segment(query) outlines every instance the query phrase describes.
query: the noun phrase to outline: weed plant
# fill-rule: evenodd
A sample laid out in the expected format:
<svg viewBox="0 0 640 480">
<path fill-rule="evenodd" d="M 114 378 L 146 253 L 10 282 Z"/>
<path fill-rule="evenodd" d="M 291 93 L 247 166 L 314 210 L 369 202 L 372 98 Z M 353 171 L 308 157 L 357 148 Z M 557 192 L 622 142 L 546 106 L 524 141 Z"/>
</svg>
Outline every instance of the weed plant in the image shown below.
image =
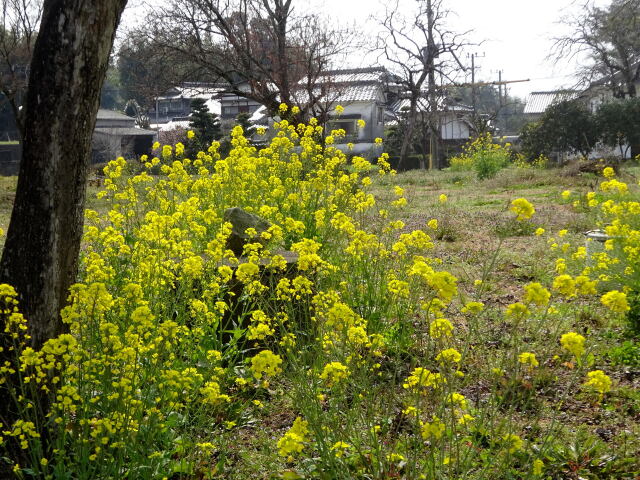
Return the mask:
<svg viewBox="0 0 640 480">
<path fill-rule="evenodd" d="M 638 473 L 633 442 L 608 458 L 603 442 L 590 434 L 572 436 L 568 424 L 576 397 L 601 412 L 616 392 L 616 383 L 599 367 L 591 340 L 572 329 L 579 322 L 577 310 L 564 305 L 597 298 L 596 279 L 559 272 L 549 287 L 530 281 L 505 306 L 489 305 L 487 300 L 501 246 L 487 258 L 481 275 L 466 292 L 433 252 L 436 224 L 410 230 L 402 219 L 408 202 L 404 189 L 396 185 L 383 204 L 371 193 L 372 178 L 394 178 L 384 153 L 375 163 L 353 156 L 349 170 L 346 156 L 330 145 L 341 133 L 332 131 L 328 142 L 317 123 L 294 125 L 281 121 L 266 149 L 253 148 L 238 126 L 232 131 L 230 154 L 222 159 L 217 141 L 193 159 L 186 158 L 184 144 L 155 146 L 157 155 L 133 166 L 120 157 L 107 165 L 105 188 L 98 194 L 110 207 L 106 214 L 87 210 L 80 277 L 61 316 L 71 332 L 50 340 L 39 351 L 30 347 L 27 320 L 20 313 L 13 288 L 0 286 L 6 340 L 12 342 L 15 360 L 0 367 L 21 419 L 3 427 L 0 442 L 11 455 L 2 457 L 18 478 L 85 479 L 253 478 L 384 479 L 466 478 L 471 479 L 617 478 Z M 232 227 L 222 219 L 228 207 L 241 207 L 272 222 L 265 233 L 245 232 L 262 240 L 248 243 L 239 258 L 225 246 Z M 523 225 L 530 222 L 536 208 L 523 197 L 510 203 L 510 215 Z M 626 313 L 624 292 L 601 297 L 613 316 Z M 496 349 L 481 344 L 488 329 L 496 333 Z M 281 252 L 284 248 L 298 255 L 293 269 Z"/>
</svg>

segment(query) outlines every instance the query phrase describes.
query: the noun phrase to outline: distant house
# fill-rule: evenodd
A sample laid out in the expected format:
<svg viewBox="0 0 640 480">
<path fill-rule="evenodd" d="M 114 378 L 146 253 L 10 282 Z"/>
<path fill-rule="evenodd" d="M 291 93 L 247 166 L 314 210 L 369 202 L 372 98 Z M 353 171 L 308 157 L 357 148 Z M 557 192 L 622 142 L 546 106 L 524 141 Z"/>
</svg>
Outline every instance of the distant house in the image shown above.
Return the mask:
<svg viewBox="0 0 640 480">
<path fill-rule="evenodd" d="M 176 126 L 184 126 L 188 125 L 188 117 L 191 113 L 191 102 L 195 99 L 204 99 L 210 112 L 221 115 L 221 102 L 219 98 L 220 93 L 224 90 L 224 84 L 198 83 L 191 82 L 183 84 L 172 88 L 163 95 L 157 98 L 155 106 L 148 113 L 150 123 L 152 128 L 163 130 L 174 128 Z"/>
<path fill-rule="evenodd" d="M 538 120 L 549 106 L 564 101 L 574 100 L 579 98 L 584 94 L 580 90 L 563 89 L 561 90 L 531 92 L 528 96 L 525 102 L 524 113 L 525 117 L 530 121 L 534 121 Z"/>
<path fill-rule="evenodd" d="M 221 120 L 226 121 L 234 121 L 238 115 L 244 113 L 251 115 L 264 106 L 255 100 L 254 100 L 221 90 L 216 97 L 220 105 Z M 237 87 L 242 91 L 246 89 L 248 93 L 248 85 L 241 85 Z"/>
<path fill-rule="evenodd" d="M 444 142 L 455 142 L 466 141 L 470 138 L 473 126 L 471 122 L 471 117 L 473 113 L 473 107 L 461 104 L 448 102 L 446 99 L 440 99 L 438 103 L 438 110 L 437 117 L 440 133 L 440 139 Z M 406 115 L 410 108 L 410 100 L 407 98 L 401 98 L 395 102 L 389 107 L 394 119 L 391 124 L 395 123 L 401 118 Z M 417 104 L 418 117 L 428 115 L 430 111 L 429 104 L 426 98 L 419 98 Z"/>
<path fill-rule="evenodd" d="M 326 130 L 343 129 L 346 133 L 346 141 L 361 144 L 360 149 L 369 147 L 373 145 L 375 138 L 384 138 L 385 113 L 391 76 L 387 70 L 381 67 L 371 67 L 328 71 L 321 74 L 316 88 L 326 92 L 323 98 L 329 113 L 329 121 Z M 335 109 L 340 104 L 345 110 L 340 114 L 336 114 Z M 364 120 L 365 128 L 358 128 L 358 120 Z"/>
<path fill-rule="evenodd" d="M 130 157 L 137 157 L 150 152 L 153 143 L 157 138 L 157 132 L 135 127 L 135 119 L 118 112 L 104 109 L 99 109 L 92 140 L 92 163 L 103 163 L 119 156 Z"/>
<path fill-rule="evenodd" d="M 595 113 L 600 105 L 616 98 L 628 98 L 629 94 L 621 72 L 619 72 L 614 75 L 606 75 L 592 82 L 584 91 L 582 95 L 593 113 Z M 636 92 L 636 96 L 640 96 L 640 77 L 632 82 Z M 640 62 L 636 62 L 630 66 L 630 70 L 640 70 Z"/>
</svg>

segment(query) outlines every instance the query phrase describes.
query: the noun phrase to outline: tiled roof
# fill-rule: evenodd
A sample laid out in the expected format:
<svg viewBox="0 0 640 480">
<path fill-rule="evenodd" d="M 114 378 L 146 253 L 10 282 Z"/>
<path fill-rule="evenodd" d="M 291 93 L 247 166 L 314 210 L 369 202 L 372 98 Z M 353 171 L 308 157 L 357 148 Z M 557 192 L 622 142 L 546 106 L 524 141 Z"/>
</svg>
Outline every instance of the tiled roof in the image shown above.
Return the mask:
<svg viewBox="0 0 640 480">
<path fill-rule="evenodd" d="M 347 85 L 344 89 L 340 89 L 336 103 L 343 103 L 361 101 L 361 102 L 374 101 L 378 98 L 380 87 L 379 85 L 371 84 L 372 85 L 367 84 L 363 85 Z"/>
<path fill-rule="evenodd" d="M 401 113 L 405 111 L 409 111 L 410 107 L 410 99 L 406 98 L 398 100 L 392 104 L 390 108 L 392 112 L 396 113 Z M 423 98 L 419 98 L 417 105 L 417 111 L 422 112 L 428 111 L 429 109 L 428 101 Z"/>
<path fill-rule="evenodd" d="M 536 114 L 543 113 L 550 105 L 564 101 L 576 99 L 579 96 L 580 92 L 575 90 L 557 90 L 555 91 L 533 92 L 527 97 L 524 110 L 524 114 Z"/>
<path fill-rule="evenodd" d="M 381 91 L 382 86 L 379 84 L 360 84 L 346 85 L 332 85 L 322 94 L 320 87 L 314 88 L 314 96 L 320 98 L 320 102 L 328 102 L 335 105 L 342 104 L 346 104 L 354 102 L 373 102 L 377 100 Z M 308 91 L 302 90 L 295 93 L 295 103 L 302 105 L 309 101 Z"/>
<path fill-rule="evenodd" d="M 333 70 L 322 72 L 313 83 L 320 84 L 324 83 L 339 84 L 366 83 L 380 83 L 388 73 L 383 67 L 372 67 L 370 68 L 361 68 L 349 69 Z M 300 85 L 305 85 L 306 81 L 306 77 L 299 82 Z"/>
<path fill-rule="evenodd" d="M 443 98 L 438 98 L 438 111 L 461 112 L 465 113 L 473 111 L 472 107 L 461 104 L 450 104 Z M 408 111 L 410 108 L 410 100 L 407 98 L 403 98 L 398 100 L 391 105 L 390 109 L 395 113 L 399 113 L 403 111 Z M 426 112 L 430 110 L 428 100 L 424 98 L 419 98 L 417 105 L 417 112 Z"/>
<path fill-rule="evenodd" d="M 122 113 L 116 111 L 105 109 L 99 109 L 97 115 L 97 120 L 127 120 L 134 121 L 134 119 Z"/>
<path fill-rule="evenodd" d="M 180 98 L 202 98 L 209 99 L 225 90 L 225 89 L 220 86 L 207 86 L 185 85 L 181 85 L 171 89 L 163 95 L 158 98 L 161 100 Z"/>
<path fill-rule="evenodd" d="M 129 136 L 156 135 L 156 131 L 139 128 L 117 128 L 102 127 L 100 128 L 96 128 L 94 132 L 102 133 L 108 135 Z"/>
</svg>

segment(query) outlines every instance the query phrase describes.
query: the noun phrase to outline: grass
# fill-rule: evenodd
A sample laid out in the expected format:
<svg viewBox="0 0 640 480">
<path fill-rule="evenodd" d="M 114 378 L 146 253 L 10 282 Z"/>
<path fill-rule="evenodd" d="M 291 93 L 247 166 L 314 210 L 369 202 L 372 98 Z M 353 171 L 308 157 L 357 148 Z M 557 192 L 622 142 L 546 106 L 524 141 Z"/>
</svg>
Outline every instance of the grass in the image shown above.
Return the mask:
<svg viewBox="0 0 640 480">
<path fill-rule="evenodd" d="M 489 307 L 483 317 L 471 324 L 460 314 L 454 318 L 469 338 L 469 348 L 465 353 L 468 366 L 466 386 L 462 393 L 481 402 L 491 389 L 485 362 L 510 346 L 504 342 L 506 332 L 514 328 L 497 310 L 519 299 L 524 284 L 536 281 L 549 286 L 555 275 L 553 270 L 557 252 L 549 251 L 547 238 L 568 227 L 567 239 L 579 246 L 583 241 L 582 232 L 594 227 L 586 213 L 574 210 L 560 195 L 563 190 L 586 192 L 594 188 L 594 176 L 564 176 L 562 170 L 530 170 L 506 169 L 490 180 L 477 181 L 473 175 L 457 172 L 434 172 L 412 171 L 378 179 L 374 184 L 376 197 L 381 201 L 392 200 L 389 186 L 398 185 L 404 188 L 409 202 L 404 219 L 406 232 L 423 227 L 432 218 L 438 219 L 439 229 L 449 232 L 442 239 L 435 242 L 436 256 L 443 260 L 444 267 L 459 278 L 461 301 L 473 299 L 477 294 L 474 285 L 499 247 L 499 252 L 494 259 L 494 272 L 484 284 L 483 300 Z M 548 360 L 535 384 L 536 397 L 522 390 L 522 383 L 503 386 L 501 396 L 506 412 L 517 425 L 534 430 L 557 423 L 556 440 L 548 459 L 558 478 L 630 478 L 640 470 L 640 375 L 637 358 L 637 344 L 625 338 L 625 327 L 620 321 L 605 314 L 594 304 L 582 301 L 568 301 L 558 306 L 559 311 L 553 321 L 536 329 L 525 328 L 523 332 L 529 348 Z M 549 344 L 548 337 L 564 331 L 576 331 L 589 337 L 592 368 L 607 370 L 617 384 L 616 390 L 602 406 L 582 394 L 570 395 L 557 419 L 555 399 L 558 389 L 571 388 L 568 373 L 565 380 L 556 377 L 557 360 L 552 360 L 556 346 Z M 509 230 L 512 216 L 507 210 L 512 199 L 525 197 L 534 203 L 536 210 L 532 223 L 548 232 L 541 237 Z M 238 445 L 239 456 L 251 451 L 257 455 L 269 448 L 274 437 L 265 437 L 263 430 L 256 430 L 248 444 Z M 232 478 L 270 478 L 261 465 L 241 460 L 234 465 Z M 442 192 L 449 197 L 445 205 L 440 204 L 437 199 Z M 637 173 L 637 168 L 627 170 L 627 180 Z M 540 417 L 538 424 L 531 423 L 531 415 Z M 277 410 L 270 413 L 276 418 L 284 413 Z"/>
<path fill-rule="evenodd" d="M 402 187 L 410 204 L 402 211 L 403 233 L 425 228 L 428 220 L 438 219 L 432 256 L 442 261 L 442 268 L 458 277 L 459 294 L 445 314 L 456 327 L 456 344 L 463 354 L 463 375 L 459 391 L 480 410 L 490 404 L 501 413 L 494 422 L 504 421 L 532 440 L 553 431 L 553 443 L 545 449 L 545 468 L 550 478 L 632 478 L 640 472 L 640 376 L 637 345 L 620 318 L 606 312 L 595 298 L 566 299 L 555 303 L 558 312 L 520 322 L 504 316 L 505 307 L 521 299 L 523 287 L 533 281 L 549 286 L 555 276 L 554 268 L 559 252 L 549 249 L 550 238 L 558 238 L 559 230 L 569 230 L 562 241 L 578 246 L 585 242 L 581 233 L 594 227 L 588 213 L 575 209 L 559 195 L 562 191 L 585 192 L 592 190 L 597 180 L 592 175 L 569 176 L 562 170 L 527 170 L 507 168 L 491 179 L 478 181 L 473 173 L 408 171 L 399 175 L 374 178 L 373 191 L 379 205 L 395 199 L 392 186 Z M 403 317 L 403 311 L 398 307 L 395 328 L 385 332 L 393 347 L 379 357 L 379 377 L 360 379 L 363 398 L 336 390 L 336 400 L 318 402 L 317 419 L 332 418 L 314 432 L 317 438 L 327 429 L 343 431 L 381 421 L 381 446 L 412 452 L 411 447 L 403 444 L 411 425 L 394 400 L 406 394 L 401 384 L 415 366 L 433 355 L 434 345 L 427 345 L 428 327 L 417 319 Z M 216 454 L 198 468 L 209 476 L 187 478 L 301 478 L 285 460 L 278 458 L 276 444 L 300 413 L 303 393 L 290 393 L 310 379 L 306 371 L 318 367 L 311 361 L 301 369 L 288 371 L 259 392 L 262 407 L 247 407 L 237 425 L 216 436 Z M 615 389 L 601 402 L 581 391 L 573 373 L 577 366 L 559 355 L 558 335 L 570 330 L 588 337 L 588 350 L 584 360 L 591 370 L 602 369 L 614 379 Z M 491 369 L 525 348 L 538 356 L 540 363 L 535 375 L 500 376 Z M 459 478 L 522 478 L 518 472 L 505 469 L 488 457 L 485 465 Z M 15 178 L 0 179 L 0 227 L 6 229 L 15 187 Z M 512 199 L 525 197 L 535 205 L 536 213 L 528 226 L 515 222 L 509 208 Z M 489 456 L 496 446 L 487 433 L 477 429 L 466 441 L 475 448 L 485 448 Z M 331 478 L 313 470 L 315 458 L 304 458 L 296 465 L 297 471 L 306 471 L 310 478 Z M 472 300 L 482 300 L 487 308 L 476 317 L 462 314 L 462 306 Z M 367 287 L 367 280 L 349 272 L 350 283 L 344 297 Z M 96 187 L 90 187 L 86 207 L 105 213 L 107 203 L 95 199 Z M 415 478 L 400 465 L 379 478 Z M 627 169 L 621 179 L 632 179 L 640 172 L 636 167 Z M 545 235 L 533 235 L 535 228 L 544 228 Z M 412 325 L 408 334 L 403 328 L 403 321 Z M 449 199 L 443 204 L 438 199 L 442 193 Z M 375 311 L 366 319 L 373 324 Z M 351 414 L 367 417 L 350 419 Z M 213 417 L 210 424 L 222 423 Z M 335 462 L 334 454 L 324 455 Z"/>
</svg>

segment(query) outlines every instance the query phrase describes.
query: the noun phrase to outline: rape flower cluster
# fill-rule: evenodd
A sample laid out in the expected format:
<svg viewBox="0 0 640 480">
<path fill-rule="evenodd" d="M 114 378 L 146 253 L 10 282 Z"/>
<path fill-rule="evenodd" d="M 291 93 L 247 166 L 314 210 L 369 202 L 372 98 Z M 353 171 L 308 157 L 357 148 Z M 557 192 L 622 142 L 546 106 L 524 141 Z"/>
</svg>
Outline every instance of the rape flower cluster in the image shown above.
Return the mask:
<svg viewBox="0 0 640 480">
<path fill-rule="evenodd" d="M 409 230 L 397 216 L 408 202 L 401 187 L 394 188 L 394 200 L 384 205 L 369 191 L 369 172 L 382 176 L 393 175 L 385 153 L 377 161 L 354 157 L 351 162 L 326 139 L 344 135 L 339 130 L 327 135 L 315 120 L 295 125 L 283 118 L 300 113 L 298 108 L 282 104 L 272 140 L 261 148 L 252 145 L 238 126 L 231 132 L 231 152 L 223 158 L 217 141 L 191 159 L 184 155 L 196 134 L 188 133 L 186 145 L 154 146 L 157 156 L 132 165 L 119 158 L 107 165 L 105 188 L 99 195 L 110 207 L 106 214 L 88 210 L 79 284 L 72 287 L 69 306 L 61 313 L 70 331 L 48 342 L 39 351 L 28 346 L 27 323 L 18 310 L 15 291 L 0 285 L 8 325 L 5 333 L 15 339 L 16 364 L 1 367 L 3 375 L 23 378 L 17 398 L 26 399 L 29 388 L 51 393 L 52 404 L 46 423 L 54 441 L 46 452 L 41 441 L 41 422 L 28 402 L 21 403 L 23 418 L 0 431 L 36 459 L 28 469 L 44 477 L 60 470 L 78 478 L 164 478 L 168 472 L 206 477 L 213 464 L 223 465 L 237 439 L 234 429 L 260 424 L 273 399 L 285 404 L 287 414 L 272 448 L 292 479 L 300 468 L 336 479 L 341 471 L 355 478 L 383 478 L 464 475 L 468 459 L 493 469 L 488 459 L 497 451 L 517 476 L 527 476 L 518 457 L 544 445 L 528 434 L 525 441 L 503 421 L 503 413 L 482 411 L 485 403 L 466 393 L 467 359 L 475 353 L 462 342 L 485 308 L 479 297 L 467 302 L 455 276 L 443 269 L 440 259 L 429 256 L 435 241 L 423 230 Z M 234 226 L 224 221 L 225 208 L 238 206 L 270 221 L 266 232 L 244 231 L 248 239 L 242 257 L 229 250 L 227 240 Z M 507 307 L 508 322 L 525 327 L 529 314 L 551 315 L 551 292 L 537 282 L 528 284 L 521 300 Z M 513 352 L 511 367 L 492 365 L 500 382 L 531 380 L 548 362 L 519 346 Z M 552 291 L 577 295 L 590 280 L 568 276 Z M 579 334 L 561 338 L 561 346 L 578 357 L 583 349 Z M 602 375 L 592 375 L 585 387 L 602 393 L 610 387 Z M 517 216 L 530 219 L 534 209 L 526 200 L 515 205 Z M 620 312 L 622 298 L 610 296 L 606 301 Z M 296 256 L 293 264 L 284 257 L 283 249 Z M 532 469 L 541 473 L 544 466 L 534 462 Z M 447 203 L 444 193 L 433 202 Z M 439 228 L 434 218 L 427 228 Z M 410 354 L 419 346 L 423 355 Z M 463 445 L 465 456 L 455 456 Z"/>
</svg>

